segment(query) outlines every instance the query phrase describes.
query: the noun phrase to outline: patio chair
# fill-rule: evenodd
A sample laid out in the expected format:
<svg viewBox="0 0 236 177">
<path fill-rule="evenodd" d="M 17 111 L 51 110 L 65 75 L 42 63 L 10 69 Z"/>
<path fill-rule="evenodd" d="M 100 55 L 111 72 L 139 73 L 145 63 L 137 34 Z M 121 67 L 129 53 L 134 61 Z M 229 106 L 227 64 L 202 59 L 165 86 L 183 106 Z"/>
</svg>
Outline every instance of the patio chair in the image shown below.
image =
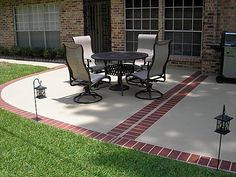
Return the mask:
<svg viewBox="0 0 236 177">
<path fill-rule="evenodd" d="M 166 78 L 165 71 L 166 73 L 166 68 L 170 53 L 170 45 L 171 41 L 170 40 L 167 40 L 163 41 L 157 41 L 154 46 L 154 54 L 152 60 L 152 62 L 147 64 L 147 70 L 143 70 L 129 74 L 126 78 L 127 82 L 129 83 L 128 81 L 130 77 L 139 79 L 141 85 L 146 87 L 146 88 L 136 93 L 135 95 L 137 98 L 150 100 L 158 98 L 161 98 L 163 95 L 160 91 L 153 88 L 152 86 L 153 86 L 152 82 L 165 82 Z"/>
<path fill-rule="evenodd" d="M 82 45 L 78 44 L 72 44 L 70 45 L 64 45 L 64 46 L 66 50 L 66 63 L 69 71 L 70 79 L 70 85 L 73 86 L 77 85 L 82 86 L 84 86 L 84 92 L 80 93 L 79 95 L 74 97 L 74 101 L 78 103 L 82 103 L 84 104 L 97 102 L 101 100 L 102 98 L 103 97 L 95 92 L 92 92 L 92 88 L 94 88 L 98 89 L 100 83 L 105 82 L 110 83 L 111 79 L 110 76 L 108 76 L 100 74 L 96 74 L 90 73 L 89 69 L 86 67 L 83 54 L 83 49 Z M 109 81 L 104 81 L 107 79 Z"/>
<path fill-rule="evenodd" d="M 133 65 L 134 71 L 139 71 L 144 69 L 148 69 L 147 68 L 146 62 L 147 63 L 152 61 L 153 53 L 153 47 L 156 41 L 157 37 L 157 35 L 155 34 L 139 34 L 138 37 L 138 45 L 137 52 L 141 52 L 149 54 L 148 55 L 148 57 L 142 62 L 144 62 L 143 65 L 136 65 L 134 60 Z M 129 84 L 134 85 L 140 84 L 139 83 L 139 81 L 135 78 L 130 77 L 128 80 Z"/>
<path fill-rule="evenodd" d="M 157 35 L 155 34 L 139 34 L 138 37 L 138 45 L 137 52 L 143 52 L 148 54 L 148 56 L 144 61 L 144 67 L 146 64 L 147 63 L 152 61 L 153 53 L 153 47 L 157 39 Z"/>
<path fill-rule="evenodd" d="M 82 46 L 84 50 L 84 57 L 87 63 L 86 63 L 88 68 L 92 71 L 90 72 L 96 73 L 100 73 L 105 71 L 104 68 L 105 66 L 103 62 L 98 62 L 91 58 L 91 54 L 92 55 L 94 54 L 92 50 L 91 43 L 91 38 L 88 34 L 87 36 L 77 36 L 73 37 L 73 39 L 75 43 L 75 44 L 79 44 L 82 45 Z"/>
</svg>

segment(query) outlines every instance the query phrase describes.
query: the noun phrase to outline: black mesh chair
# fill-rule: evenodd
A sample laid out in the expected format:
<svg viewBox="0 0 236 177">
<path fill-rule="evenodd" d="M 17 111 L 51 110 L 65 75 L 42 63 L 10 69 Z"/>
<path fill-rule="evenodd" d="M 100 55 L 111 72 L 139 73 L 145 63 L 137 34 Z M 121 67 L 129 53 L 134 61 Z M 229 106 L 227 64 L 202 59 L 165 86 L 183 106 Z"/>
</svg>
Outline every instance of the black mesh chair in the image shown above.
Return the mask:
<svg viewBox="0 0 236 177">
<path fill-rule="evenodd" d="M 92 87 L 98 89 L 100 84 L 101 84 L 105 83 L 103 82 L 110 83 L 111 79 L 109 76 L 107 76 L 100 74 L 96 74 L 90 73 L 89 69 L 86 67 L 83 54 L 83 49 L 82 45 L 78 44 L 71 44 L 69 45 L 64 45 L 64 46 L 66 50 L 66 63 L 69 71 L 70 79 L 70 85 L 73 86 L 77 85 L 82 86 L 84 86 L 84 92 L 80 93 L 78 96 L 74 97 L 74 101 L 78 103 L 82 103 L 84 104 L 97 102 L 101 100 L 102 96 L 92 91 Z"/>
<path fill-rule="evenodd" d="M 154 54 L 152 60 L 147 66 L 147 70 L 143 70 L 129 74 L 129 75 L 126 76 L 127 83 L 130 79 L 131 78 L 135 78 L 139 80 L 141 85 L 146 87 L 145 89 L 138 92 L 135 95 L 137 98 L 150 100 L 162 97 L 163 94 L 158 90 L 154 89 L 152 86 L 152 82 L 165 82 L 166 78 L 165 71 L 166 73 L 166 68 L 170 53 L 170 45 L 171 41 L 170 40 L 166 40 L 164 41 L 157 41 L 154 46 Z"/>
<path fill-rule="evenodd" d="M 101 62 L 96 61 L 90 57 L 94 54 L 92 50 L 91 38 L 88 34 L 87 36 L 77 36 L 73 37 L 74 43 L 82 45 L 82 46 L 84 50 L 84 59 L 86 60 L 86 64 L 90 71 L 94 73 L 98 73 L 105 72 L 105 67 L 104 62 L 100 61 Z"/>
</svg>

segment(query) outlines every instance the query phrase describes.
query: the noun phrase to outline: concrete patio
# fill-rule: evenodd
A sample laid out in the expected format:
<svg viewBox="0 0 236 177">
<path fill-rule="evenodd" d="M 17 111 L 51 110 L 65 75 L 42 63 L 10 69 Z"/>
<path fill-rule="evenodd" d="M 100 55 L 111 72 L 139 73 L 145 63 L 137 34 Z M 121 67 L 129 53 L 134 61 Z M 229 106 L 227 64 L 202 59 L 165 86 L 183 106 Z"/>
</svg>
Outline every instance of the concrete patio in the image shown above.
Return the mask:
<svg viewBox="0 0 236 177">
<path fill-rule="evenodd" d="M 178 68 L 167 67 L 167 81 L 163 83 L 157 83 L 154 87 L 165 93 L 161 100 L 147 101 L 138 99 L 133 95 L 142 88 L 131 86 L 121 97 L 121 93 L 112 91 L 107 88 L 100 89 L 96 92 L 103 96 L 103 100 L 97 103 L 86 105 L 80 105 L 73 102 L 73 97 L 82 91 L 82 87 L 74 86 L 70 86 L 68 82 L 69 76 L 67 68 L 60 64 L 50 65 L 50 67 L 57 67 L 48 71 L 35 75 L 4 84 L 0 86 L 0 97 L 1 107 L 22 115 L 28 115 L 28 119 L 35 114 L 32 83 L 35 78 L 42 80 L 42 84 L 47 87 L 47 99 L 37 100 L 38 104 L 38 114 L 43 117 L 41 122 L 57 127 L 75 131 L 76 127 L 81 130 L 87 130 L 79 133 L 97 139 L 102 140 L 125 147 L 131 148 L 155 155 L 158 155 L 208 167 L 215 168 L 218 151 L 219 135 L 214 132 L 216 124 L 214 117 L 222 113 L 223 104 L 226 104 L 226 114 L 235 118 L 231 123 L 230 128 L 231 132 L 223 137 L 221 155 L 221 160 L 220 168 L 225 171 L 236 172 L 236 84 L 225 83 L 219 84 L 215 82 L 215 75 L 211 75 L 205 76 L 194 70 Z M 115 83 L 117 78 L 112 76 L 113 83 Z M 41 65 L 41 63 L 32 63 L 36 65 Z M 70 124 L 73 128 L 68 128 Z"/>
</svg>

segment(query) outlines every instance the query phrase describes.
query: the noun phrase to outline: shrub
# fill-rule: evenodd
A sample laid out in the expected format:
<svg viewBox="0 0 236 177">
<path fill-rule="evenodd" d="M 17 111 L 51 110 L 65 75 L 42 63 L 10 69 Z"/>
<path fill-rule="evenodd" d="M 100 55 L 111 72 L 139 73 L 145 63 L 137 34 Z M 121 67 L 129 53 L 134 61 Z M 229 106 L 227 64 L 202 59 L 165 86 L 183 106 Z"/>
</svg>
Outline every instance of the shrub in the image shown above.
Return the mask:
<svg viewBox="0 0 236 177">
<path fill-rule="evenodd" d="M 59 48 L 57 49 L 56 50 L 56 58 L 63 59 L 64 59 L 66 55 L 65 54 L 65 49 L 63 48 Z"/>
<path fill-rule="evenodd" d="M 13 56 L 21 56 L 21 49 L 18 47 L 15 46 L 11 47 L 8 51 L 8 55 Z"/>
<path fill-rule="evenodd" d="M 55 50 L 51 49 L 45 49 L 43 52 L 43 57 L 46 59 L 55 59 L 55 58 L 57 54 Z"/>
<path fill-rule="evenodd" d="M 52 60 L 57 58 L 60 59 L 64 59 L 65 57 L 65 52 L 64 48 L 52 49 L 51 49 L 31 48 L 23 48 L 14 46 L 8 49 L 8 48 L 0 46 L 0 55 L 9 56 L 17 56 L 30 57 L 43 58 Z"/>
<path fill-rule="evenodd" d="M 41 58 L 44 56 L 43 53 L 44 50 L 39 48 L 32 48 L 30 52 L 30 56 L 34 57 Z"/>
<path fill-rule="evenodd" d="M 7 48 L 0 46 L 0 55 L 8 55 L 9 51 Z"/>
<path fill-rule="evenodd" d="M 28 57 L 32 56 L 31 55 L 31 49 L 29 48 L 21 48 L 21 56 Z"/>
</svg>

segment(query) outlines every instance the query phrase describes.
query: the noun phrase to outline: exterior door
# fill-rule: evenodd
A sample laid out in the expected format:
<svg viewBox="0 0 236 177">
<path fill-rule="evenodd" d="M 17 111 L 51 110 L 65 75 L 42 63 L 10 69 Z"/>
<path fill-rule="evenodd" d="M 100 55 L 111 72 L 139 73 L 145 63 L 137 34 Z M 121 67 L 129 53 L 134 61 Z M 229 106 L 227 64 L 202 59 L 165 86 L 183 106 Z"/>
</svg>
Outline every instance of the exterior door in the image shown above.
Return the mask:
<svg viewBox="0 0 236 177">
<path fill-rule="evenodd" d="M 91 36 L 92 44 L 92 48 L 94 53 L 100 52 L 111 51 L 111 32 L 110 11 L 110 0 L 86 0 L 84 5 L 85 23 L 85 34 Z"/>
</svg>

